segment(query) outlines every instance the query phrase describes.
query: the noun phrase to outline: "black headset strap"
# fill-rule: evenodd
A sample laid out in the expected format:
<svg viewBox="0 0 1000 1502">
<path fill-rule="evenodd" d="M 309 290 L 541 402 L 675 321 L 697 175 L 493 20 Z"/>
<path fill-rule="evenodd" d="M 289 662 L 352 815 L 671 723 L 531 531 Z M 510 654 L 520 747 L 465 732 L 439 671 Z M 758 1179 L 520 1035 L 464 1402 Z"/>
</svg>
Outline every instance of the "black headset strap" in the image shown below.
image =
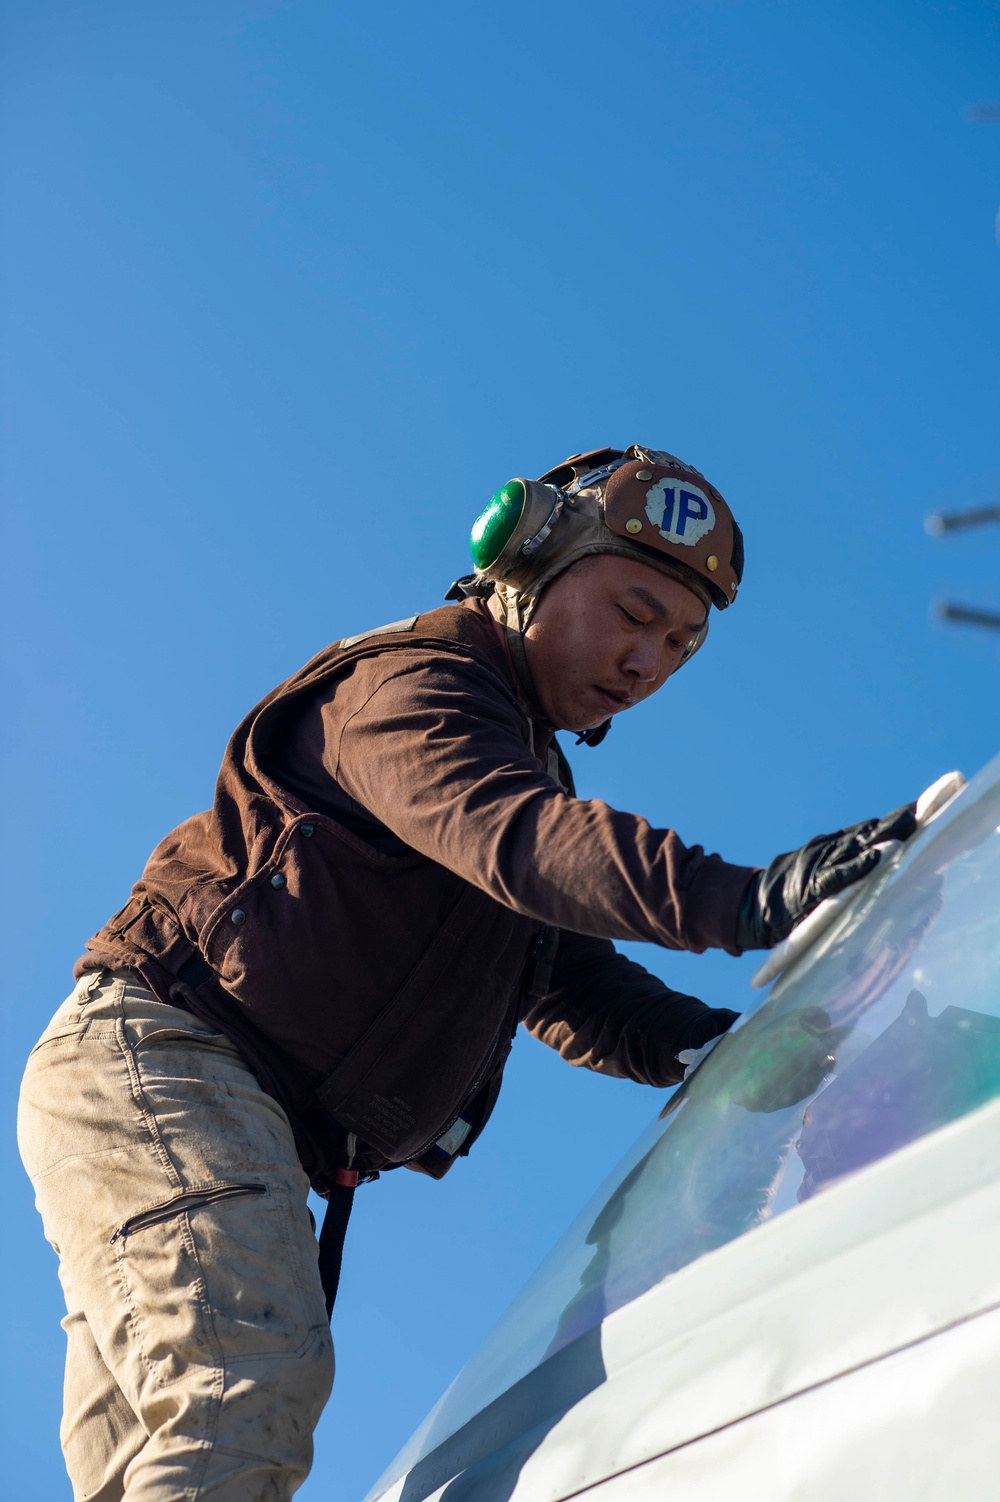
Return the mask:
<svg viewBox="0 0 1000 1502">
<path fill-rule="evenodd" d="M 605 738 L 610 730 L 612 722 L 611 717 L 595 728 L 578 733 L 576 744 L 584 744 L 591 747 L 599 745 Z"/>
</svg>

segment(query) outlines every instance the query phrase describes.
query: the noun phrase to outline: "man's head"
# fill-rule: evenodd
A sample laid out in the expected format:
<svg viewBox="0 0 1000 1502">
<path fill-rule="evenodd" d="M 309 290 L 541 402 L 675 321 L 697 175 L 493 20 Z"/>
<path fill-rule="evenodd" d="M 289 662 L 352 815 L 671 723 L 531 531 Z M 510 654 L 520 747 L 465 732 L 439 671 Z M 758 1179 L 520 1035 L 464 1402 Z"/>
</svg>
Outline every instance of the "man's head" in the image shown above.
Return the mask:
<svg viewBox="0 0 1000 1502">
<path fill-rule="evenodd" d="M 619 709 L 646 697 L 701 646 L 707 631 L 709 606 L 724 610 L 735 600 L 743 570 L 743 537 L 723 497 L 697 470 L 664 451 L 634 445 L 626 450 L 604 449 L 573 456 L 535 480 L 515 479 L 499 490 L 473 526 L 471 545 L 477 575 L 454 586 L 456 594 L 493 592 L 493 610 L 505 625 L 513 661 L 526 692 L 551 719 L 552 692 L 542 695 L 533 679 L 541 669 L 537 642 L 547 638 L 546 661 L 558 656 L 563 665 L 561 684 L 576 680 L 568 651 L 555 652 L 554 624 L 559 607 L 563 635 L 571 630 L 566 613 L 573 605 L 573 641 L 578 652 L 587 636 L 595 637 L 592 653 L 600 654 L 600 633 L 616 615 L 603 594 L 604 625 L 586 604 L 587 586 L 607 585 L 612 578 L 655 576 L 657 599 L 670 633 L 684 633 L 684 646 L 666 669 L 661 660 L 643 692 L 623 692 Z M 559 722 L 567 729 L 585 712 L 589 719 L 583 738 L 596 745 L 616 709 L 607 704 L 605 717 L 594 726 L 582 704 L 564 704 Z M 584 679 L 617 697 L 613 683 L 592 679 L 591 667 L 617 674 L 617 681 L 637 683 L 640 675 L 590 657 Z M 610 558 L 632 565 L 632 569 L 611 569 Z M 551 623 L 544 631 L 531 629 L 538 617 Z M 604 560 L 600 569 L 580 570 L 594 559 Z M 699 630 L 692 635 L 685 627 L 700 619 Z"/>
<path fill-rule="evenodd" d="M 594 730 L 616 714 L 650 697 L 679 666 L 706 625 L 706 604 L 680 582 L 636 560 L 617 555 L 590 555 L 561 572 L 542 594 L 522 639 L 537 703 L 554 728 L 581 733 Z"/>
</svg>

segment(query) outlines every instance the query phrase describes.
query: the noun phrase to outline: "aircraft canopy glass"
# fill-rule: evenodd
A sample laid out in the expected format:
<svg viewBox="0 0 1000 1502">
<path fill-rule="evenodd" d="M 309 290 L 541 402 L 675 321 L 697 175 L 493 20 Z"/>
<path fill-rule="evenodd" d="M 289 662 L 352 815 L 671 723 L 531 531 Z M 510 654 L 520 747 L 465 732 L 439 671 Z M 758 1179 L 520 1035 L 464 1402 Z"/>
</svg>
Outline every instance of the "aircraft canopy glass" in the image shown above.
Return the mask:
<svg viewBox="0 0 1000 1502">
<path fill-rule="evenodd" d="M 665 1109 L 572 1226 L 373 1492 L 374 1496 L 540 1362 L 693 1260 L 824 1191 L 839 1180 L 1000 1095 L 1000 757 L 885 871 L 877 875 L 834 927 L 746 1013 Z"/>
</svg>

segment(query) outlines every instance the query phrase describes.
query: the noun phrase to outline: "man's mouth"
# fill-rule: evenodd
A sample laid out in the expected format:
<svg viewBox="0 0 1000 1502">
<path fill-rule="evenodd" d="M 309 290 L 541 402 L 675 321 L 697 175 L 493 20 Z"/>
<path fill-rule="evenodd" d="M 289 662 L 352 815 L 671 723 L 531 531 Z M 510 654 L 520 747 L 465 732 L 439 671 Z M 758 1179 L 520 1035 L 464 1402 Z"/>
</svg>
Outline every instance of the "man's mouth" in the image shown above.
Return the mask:
<svg viewBox="0 0 1000 1502">
<path fill-rule="evenodd" d="M 595 684 L 596 692 L 602 703 L 611 714 L 632 706 L 636 701 L 630 694 L 610 690 Z"/>
</svg>

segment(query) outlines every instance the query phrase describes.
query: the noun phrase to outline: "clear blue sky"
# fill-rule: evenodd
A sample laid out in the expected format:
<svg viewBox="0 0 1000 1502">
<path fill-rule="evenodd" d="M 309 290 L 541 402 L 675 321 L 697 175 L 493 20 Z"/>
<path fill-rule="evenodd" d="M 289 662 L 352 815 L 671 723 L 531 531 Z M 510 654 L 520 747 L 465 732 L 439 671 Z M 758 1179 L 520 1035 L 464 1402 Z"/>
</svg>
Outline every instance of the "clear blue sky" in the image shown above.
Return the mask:
<svg viewBox="0 0 1000 1502">
<path fill-rule="evenodd" d="M 1000 530 L 934 542 L 922 530 L 931 509 L 1000 500 L 1000 256 L 992 225 L 1000 198 L 1000 126 L 968 123 L 963 106 L 1000 97 L 1000 6 L 983 0 L 633 0 L 510 0 L 504 4 L 234 0 L 65 4 L 37 1 L 5 9 L 2 54 L 2 283 L 5 357 L 4 1016 L 6 1423 L 4 1490 L 10 1496 L 69 1497 L 56 1442 L 62 1349 L 59 1285 L 12 1142 L 14 1096 L 24 1056 L 61 998 L 82 942 L 121 904 L 152 846 L 174 823 L 208 803 L 225 738 L 251 704 L 328 640 L 432 605 L 467 562 L 467 528 L 488 495 L 513 474 L 534 475 L 577 448 L 642 441 L 685 455 L 724 491 L 747 533 L 747 584 L 697 661 L 656 699 L 618 722 L 604 748 L 572 753 L 581 788 L 741 861 L 763 861 L 816 832 L 896 806 L 953 765 L 971 773 L 999 748 L 997 640 L 936 625 L 930 603 L 945 594 L 1000 609 Z M 304 1499 L 351 1502 L 363 1494 L 597 1183 L 659 1107 L 651 1091 L 574 1071 L 522 1035 L 493 1125 L 473 1156 L 440 1185 L 400 1172 L 359 1195 L 336 1318 L 339 1376 Z M 675 986 L 739 1009 L 754 962 L 643 951 L 642 959 Z"/>
</svg>

